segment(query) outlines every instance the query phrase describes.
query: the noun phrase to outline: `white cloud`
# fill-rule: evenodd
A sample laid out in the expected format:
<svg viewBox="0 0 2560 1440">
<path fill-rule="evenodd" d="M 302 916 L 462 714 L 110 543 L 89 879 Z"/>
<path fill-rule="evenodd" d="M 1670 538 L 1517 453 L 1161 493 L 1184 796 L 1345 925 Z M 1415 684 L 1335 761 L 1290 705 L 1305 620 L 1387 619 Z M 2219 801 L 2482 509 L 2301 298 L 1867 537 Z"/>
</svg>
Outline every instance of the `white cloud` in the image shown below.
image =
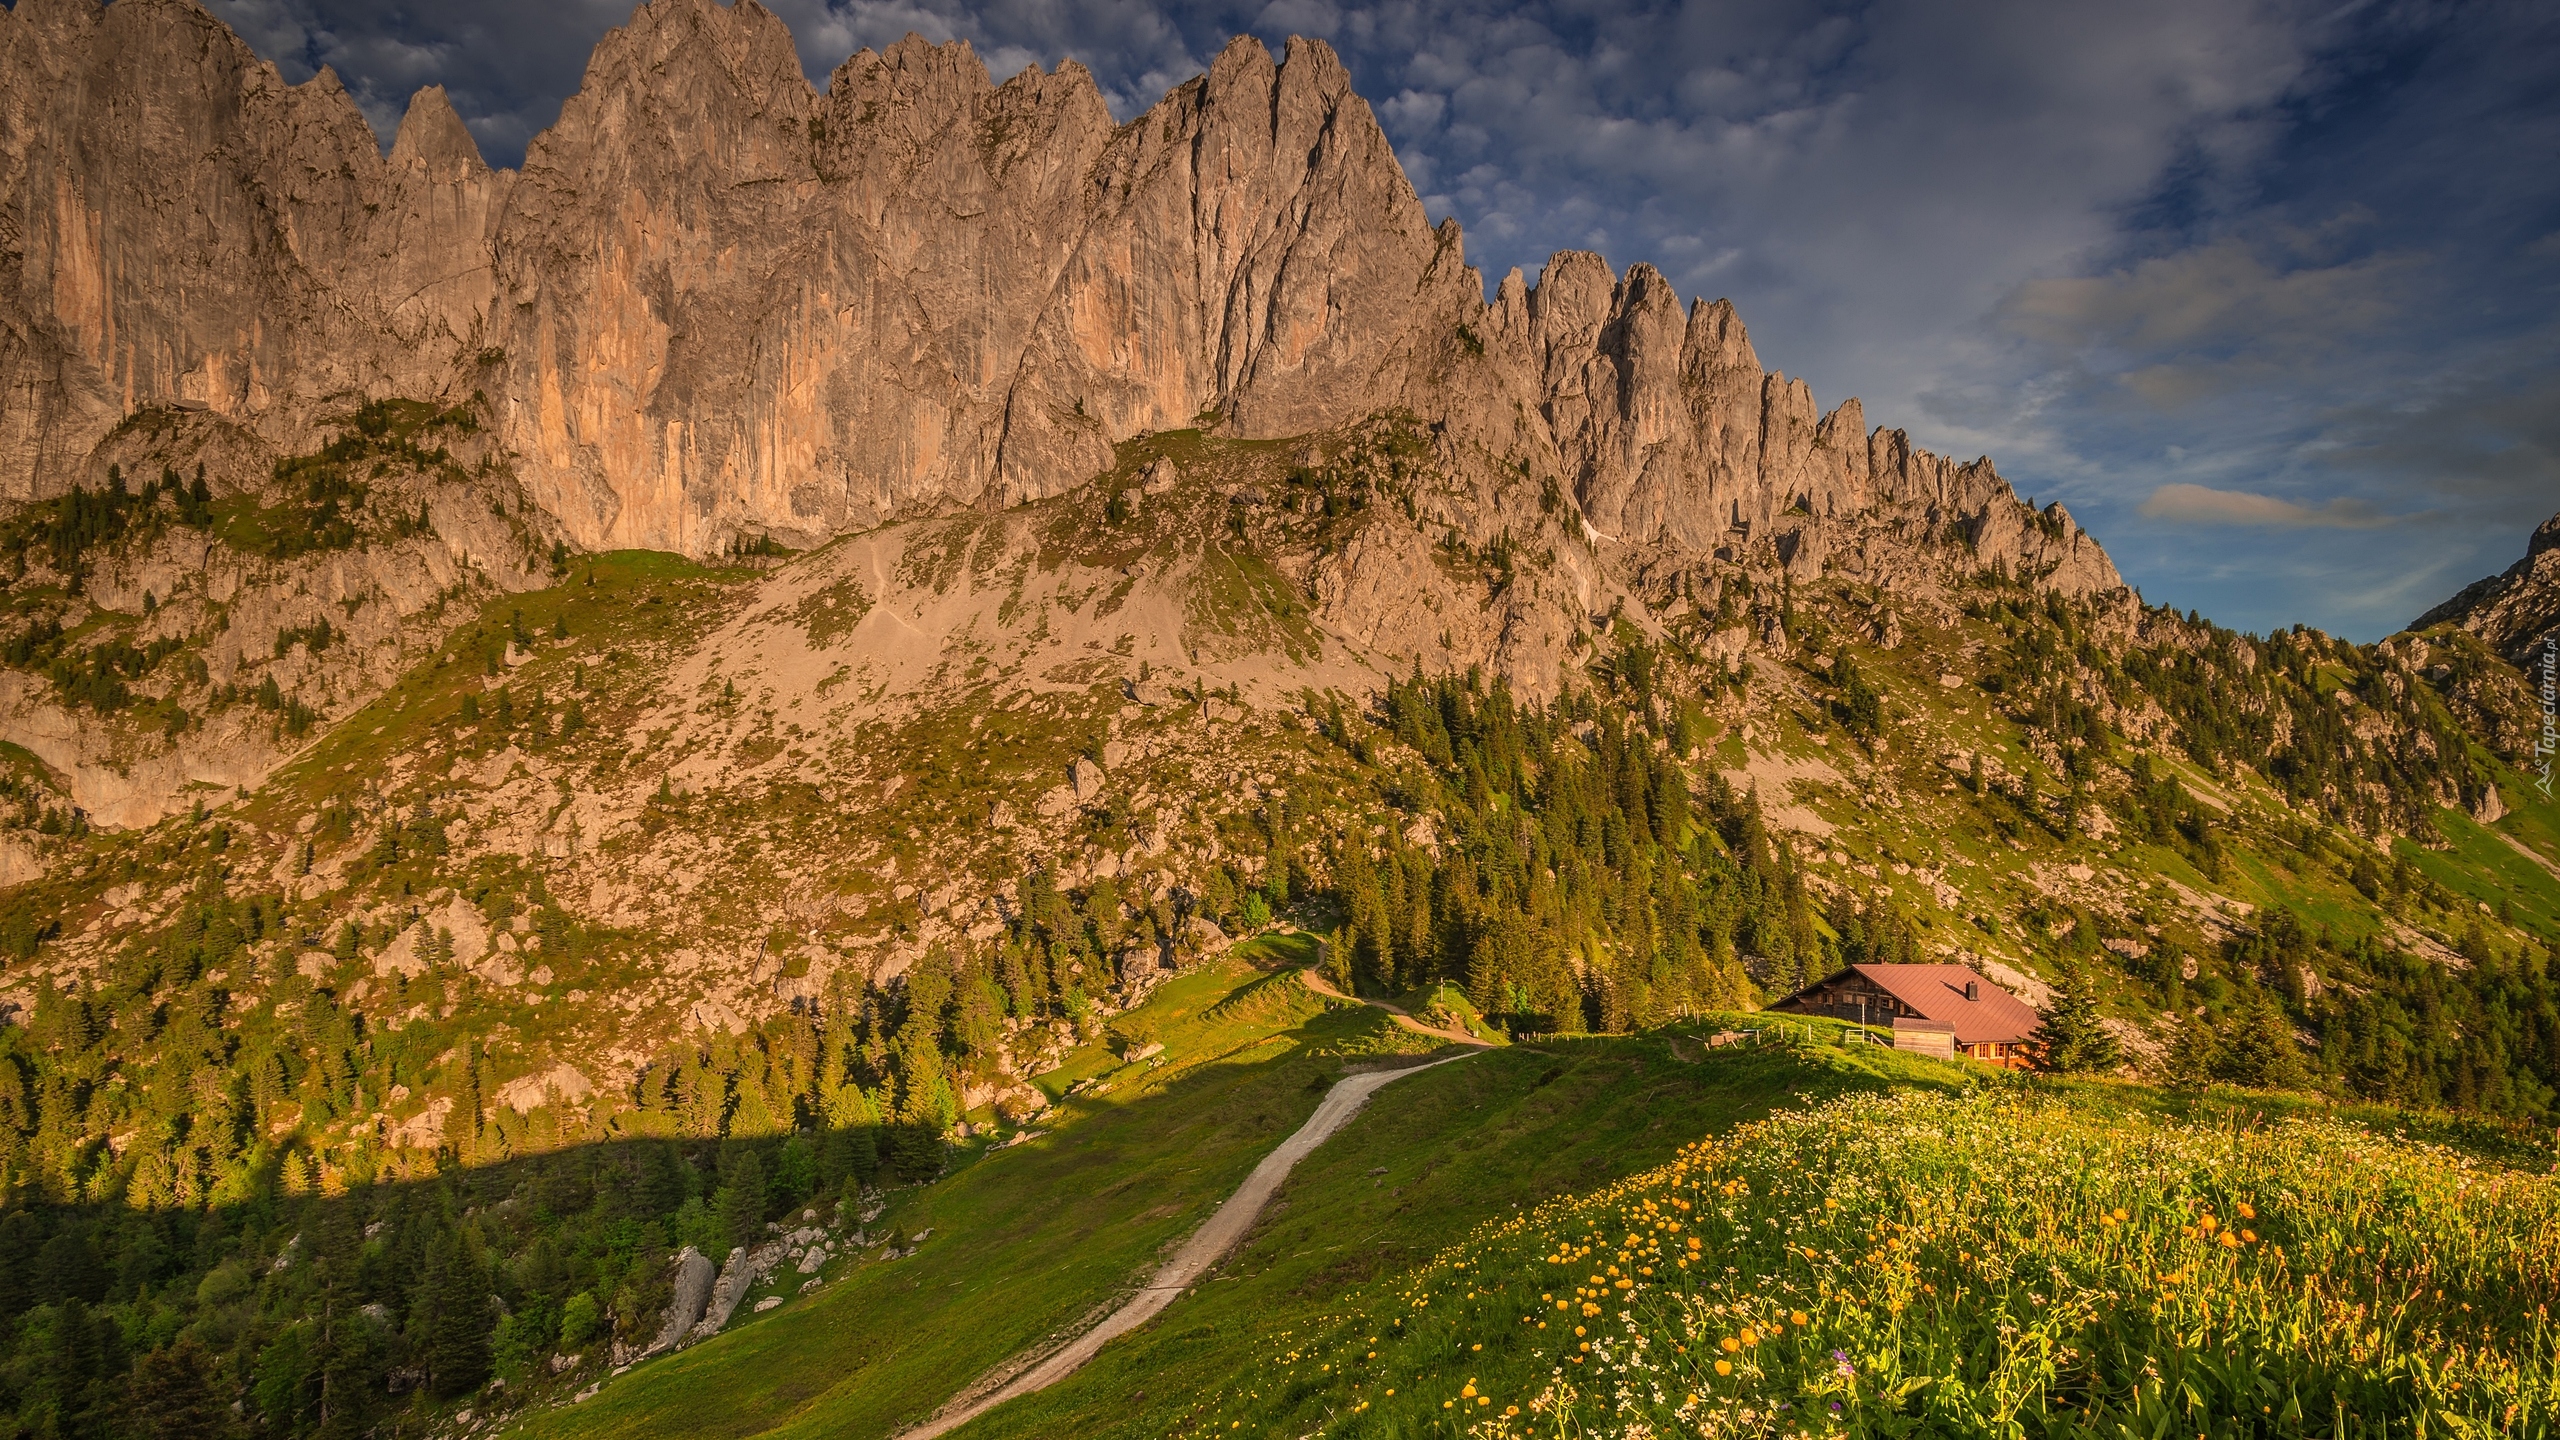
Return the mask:
<svg viewBox="0 0 2560 1440">
<path fill-rule="evenodd" d="M 2339 496 L 2313 506 L 2269 495 L 2219 489 L 2188 483 L 2169 483 L 2156 488 L 2138 511 L 2146 518 L 2188 525 L 2230 525 L 2283 528 L 2375 528 L 2393 521 L 2367 501 Z"/>
<path fill-rule="evenodd" d="M 1446 111 L 1448 98 L 1443 94 L 1408 89 L 1376 105 L 1376 110 L 1391 135 L 1411 136 L 1437 125 Z M 1413 161 L 1407 160 L 1407 169 L 1413 168 Z M 1421 158 L 1428 160 L 1427 151 Z"/>
</svg>

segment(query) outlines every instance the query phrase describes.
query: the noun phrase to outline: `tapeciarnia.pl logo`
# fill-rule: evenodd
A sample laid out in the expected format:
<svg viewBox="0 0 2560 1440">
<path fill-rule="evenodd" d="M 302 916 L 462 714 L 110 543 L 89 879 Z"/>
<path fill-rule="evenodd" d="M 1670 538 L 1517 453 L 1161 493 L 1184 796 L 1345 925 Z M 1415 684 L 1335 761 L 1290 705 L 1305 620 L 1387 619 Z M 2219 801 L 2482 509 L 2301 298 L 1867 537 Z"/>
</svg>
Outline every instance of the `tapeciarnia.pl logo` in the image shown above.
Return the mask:
<svg viewBox="0 0 2560 1440">
<path fill-rule="evenodd" d="M 2547 801 L 2554 796 L 2555 752 L 2560 752 L 2560 633 L 2546 638 L 2541 657 L 2540 695 L 2542 707 L 2542 729 L 2535 751 L 2540 762 L 2539 788 Z"/>
</svg>

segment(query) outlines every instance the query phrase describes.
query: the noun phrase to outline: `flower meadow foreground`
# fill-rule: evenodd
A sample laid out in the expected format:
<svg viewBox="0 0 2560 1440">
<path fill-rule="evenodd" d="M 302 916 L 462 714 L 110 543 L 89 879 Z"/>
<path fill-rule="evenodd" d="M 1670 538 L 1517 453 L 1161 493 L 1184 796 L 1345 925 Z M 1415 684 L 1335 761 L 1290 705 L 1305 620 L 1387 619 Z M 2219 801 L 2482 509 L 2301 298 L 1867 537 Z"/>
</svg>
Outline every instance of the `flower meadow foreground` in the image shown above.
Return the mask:
<svg viewBox="0 0 2560 1440">
<path fill-rule="evenodd" d="M 1194 1433 L 1404 1437 L 1788 1435 L 2221 1436 L 2550 1435 L 2560 1411 L 2560 1369 L 2549 1314 L 2560 1273 L 2560 1187 L 2550 1180 L 2326 1119 L 2215 1126 L 2088 1112 L 2055 1097 L 1905 1095 L 1848 1099 L 1749 1125 L 1624 1182 L 1486 1227 L 1396 1283 L 1370 1287 L 1205 1402 Z"/>
</svg>

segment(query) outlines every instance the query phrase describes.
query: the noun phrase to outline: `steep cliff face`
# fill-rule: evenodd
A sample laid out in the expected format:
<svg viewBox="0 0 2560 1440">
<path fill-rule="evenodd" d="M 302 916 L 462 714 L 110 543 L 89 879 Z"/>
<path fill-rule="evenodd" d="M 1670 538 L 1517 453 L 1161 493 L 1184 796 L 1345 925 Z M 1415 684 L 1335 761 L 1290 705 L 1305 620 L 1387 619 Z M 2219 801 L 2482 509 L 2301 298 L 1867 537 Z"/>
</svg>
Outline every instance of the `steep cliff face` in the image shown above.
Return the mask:
<svg viewBox="0 0 2560 1440">
<path fill-rule="evenodd" d="M 1641 262 L 1619 279 L 1598 255 L 1566 251 L 1551 259 L 1534 289 L 1514 270 L 1474 326 L 1490 363 L 1513 373 L 1498 389 L 1525 395 L 1545 421 L 1543 440 L 1593 528 L 1629 543 L 1668 542 L 1701 552 L 1739 551 L 1755 536 L 1774 538 L 1789 565 L 1818 569 L 1844 531 L 1881 524 L 1914 542 L 1961 541 L 1989 563 L 2077 595 L 2111 591 L 2123 583 L 2103 553 L 2058 507 L 2031 513 L 1985 460 L 1962 465 L 1913 447 L 1903 430 L 1867 430 L 1862 405 L 1855 398 L 1821 414 L 1805 381 L 1764 370 L 1731 303 L 1695 301 L 1684 314 L 1667 279 Z"/>
<path fill-rule="evenodd" d="M 26 0 L 0 21 L 0 394 L 0 495 L 57 494 L 82 475 L 91 448 L 126 415 L 152 404 L 193 401 L 276 434 L 306 429 L 319 402 L 348 393 L 431 393 L 450 381 L 486 308 L 489 221 L 506 186 L 481 163 L 440 92 L 424 92 L 389 159 L 332 73 L 291 87 L 207 12 L 179 0 L 130 0 L 104 9 L 88 0 Z"/>
<path fill-rule="evenodd" d="M 2423 630 L 2438 624 L 2454 624 L 2475 634 L 2519 668 L 2539 672 L 2545 647 L 2560 641 L 2560 514 L 2538 526 L 2530 539 L 2526 556 L 2502 573 L 2477 581 L 2411 622 L 2410 630 Z"/>
<path fill-rule="evenodd" d="M 1281 65 L 1248 39 L 1138 122 L 1116 131 L 1088 73 L 1071 63 L 994 85 L 967 46 L 909 42 L 846 60 L 822 97 L 807 87 L 782 22 L 750 3 L 660 0 L 600 44 L 580 93 L 533 148 L 497 243 L 506 292 L 508 428 L 544 497 L 590 540 L 696 548 L 745 527 L 816 536 L 936 502 L 1011 502 L 1059 492 L 1110 464 L 1110 442 L 1222 408 L 1259 433 L 1304 432 L 1374 408 L 1438 246 L 1372 118 L 1329 50 L 1298 42 Z"/>
<path fill-rule="evenodd" d="M 1109 466 L 1114 442 L 1215 417 L 1226 436 L 1306 435 L 1393 408 L 1442 422 L 1495 468 L 1561 484 L 1600 537 L 1713 551 L 1771 537 L 1792 563 L 1820 564 L 1844 519 L 1971 545 L 1978 556 L 2082 594 L 2118 584 L 2106 557 L 2059 513 L 2028 515 L 1986 462 L 1958 466 L 1867 424 L 1855 400 L 1823 415 L 1805 382 L 1764 371 L 1729 303 L 1683 305 L 1660 272 L 1569 251 L 1487 299 L 1453 222 L 1431 227 L 1368 107 L 1325 45 L 1293 39 L 1280 63 L 1247 38 L 1132 124 L 1114 127 L 1089 74 L 1072 62 L 995 84 L 967 46 L 907 42 L 847 59 L 821 94 L 806 83 L 788 29 L 753 0 L 652 0 L 598 45 L 580 89 L 516 174 L 489 171 L 439 90 L 420 92 L 386 158 L 332 75 L 290 87 L 215 20 L 183 0 L 28 0 L 0 21 L 0 179 L 10 202 L 0 235 L 0 494 L 59 493 L 121 417 L 150 402 L 197 401 L 286 445 L 353 393 L 485 398 L 530 493 L 582 543 L 705 551 L 755 531 L 807 540 L 946 504 L 1000 505 L 1062 492 Z"/>
</svg>

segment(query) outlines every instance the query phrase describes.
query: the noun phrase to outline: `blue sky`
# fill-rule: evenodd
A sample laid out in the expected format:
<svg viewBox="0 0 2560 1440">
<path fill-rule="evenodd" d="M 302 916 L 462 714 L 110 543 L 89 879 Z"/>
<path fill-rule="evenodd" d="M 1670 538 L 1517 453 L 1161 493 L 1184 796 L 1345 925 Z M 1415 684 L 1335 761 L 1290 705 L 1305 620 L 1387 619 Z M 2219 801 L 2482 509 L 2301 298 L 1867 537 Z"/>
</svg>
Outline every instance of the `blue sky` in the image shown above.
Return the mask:
<svg viewBox="0 0 2560 1440">
<path fill-rule="evenodd" d="M 970 39 L 998 77 L 1072 56 L 1093 69 L 1123 119 L 1199 71 L 1230 34 L 1324 36 L 1344 55 L 1434 215 L 1457 216 L 1490 279 L 1569 247 L 1658 264 L 1686 292 L 1734 299 L 1766 364 L 1806 377 L 1824 406 L 1850 395 L 1933 450 L 1992 456 L 2024 494 L 2069 504 L 2146 595 L 2253 631 L 2300 623 L 2370 639 L 2521 554 L 2530 528 L 2560 509 L 2560 7 L 2538 0 L 2465 3 L 1971 0 L 1691 4 L 1281 0 L 1167 6 L 1126 0 L 769 0 L 792 27 L 816 84 L 851 50 L 908 34 Z M 511 164 L 574 87 L 595 37 L 630 14 L 629 0 L 450 0 L 431 6 L 364 0 L 208 0 L 292 79 L 331 64 L 386 133 L 415 87 L 442 82 L 494 163 Z"/>
</svg>

